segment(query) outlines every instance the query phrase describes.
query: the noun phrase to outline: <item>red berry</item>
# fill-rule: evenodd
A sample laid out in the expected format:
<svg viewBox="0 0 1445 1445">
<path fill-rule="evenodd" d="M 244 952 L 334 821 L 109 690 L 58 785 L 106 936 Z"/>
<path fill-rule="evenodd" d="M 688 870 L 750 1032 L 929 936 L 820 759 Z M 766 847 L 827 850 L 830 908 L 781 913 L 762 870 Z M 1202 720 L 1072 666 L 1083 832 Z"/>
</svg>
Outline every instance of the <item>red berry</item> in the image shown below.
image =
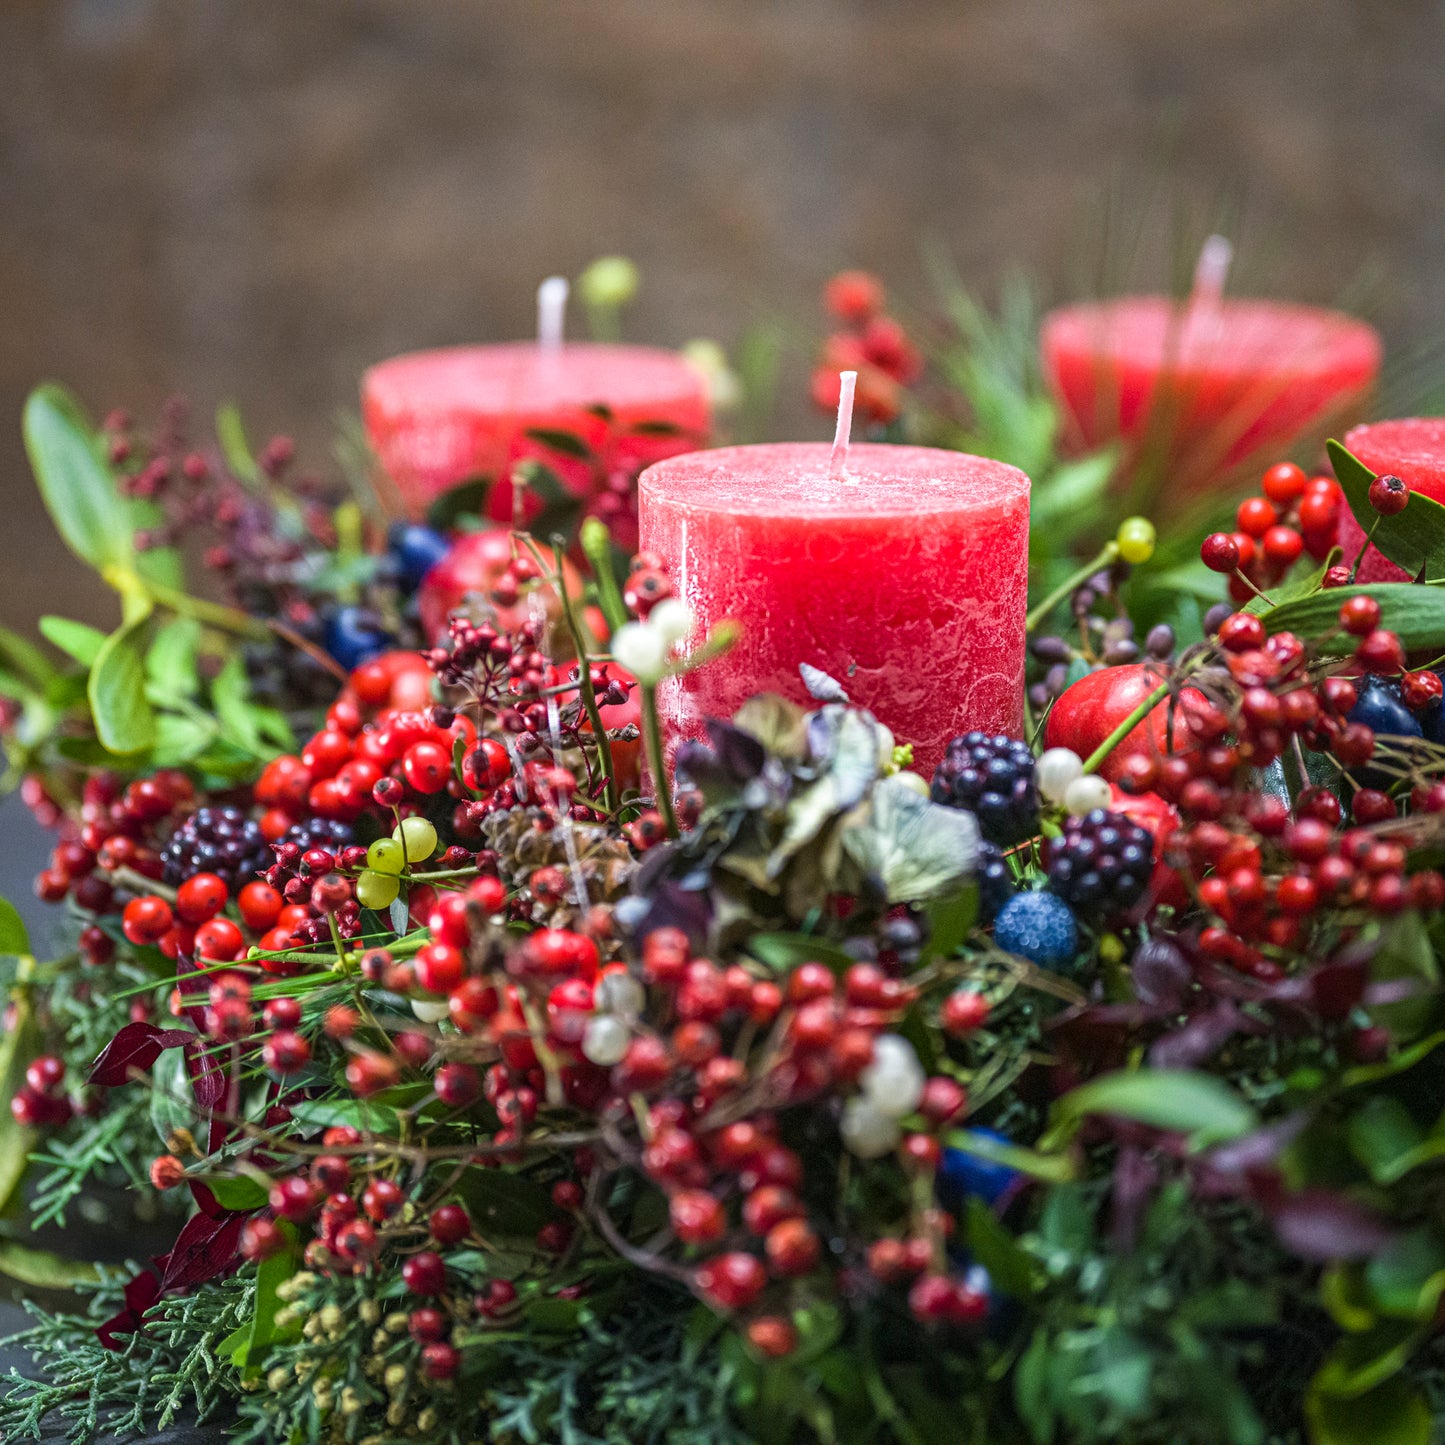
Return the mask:
<svg viewBox="0 0 1445 1445">
<path fill-rule="evenodd" d="M 412 1311 L 408 1319 L 408 1331 L 413 1339 L 423 1345 L 443 1340 L 449 1329 L 446 1317 L 434 1307 L 425 1306 Z"/>
<path fill-rule="evenodd" d="M 302 1174 L 288 1176 L 276 1182 L 270 1190 L 269 1203 L 274 1212 L 293 1223 L 302 1223 L 309 1219 L 319 1201 L 319 1195 L 313 1183 Z"/>
<path fill-rule="evenodd" d="M 1408 709 L 1417 711 L 1440 699 L 1442 695 L 1442 681 L 1440 675 L 1432 670 L 1406 672 L 1401 679 L 1402 699 Z"/>
<path fill-rule="evenodd" d="M 402 1269 L 403 1282 L 411 1293 L 423 1296 L 436 1296 L 444 1290 L 446 1282 L 445 1266 L 441 1257 L 433 1251 L 423 1251 L 405 1260 Z"/>
<path fill-rule="evenodd" d="M 172 928 L 174 920 L 170 905 L 163 899 L 154 895 L 144 895 L 131 900 L 125 907 L 122 917 L 122 930 L 128 940 L 137 945 L 155 944 Z"/>
<path fill-rule="evenodd" d="M 363 1210 L 375 1222 L 384 1223 L 400 1211 L 405 1202 L 405 1194 L 394 1181 L 387 1179 L 374 1179 L 364 1189 L 361 1200 Z"/>
<path fill-rule="evenodd" d="M 720 1201 L 705 1189 L 685 1189 L 674 1194 L 670 1202 L 669 1215 L 673 1230 L 682 1241 L 693 1244 L 707 1242 L 721 1238 L 727 1226 L 726 1213 Z"/>
<path fill-rule="evenodd" d="M 428 795 L 442 791 L 451 779 L 452 758 L 449 750 L 434 742 L 420 741 L 412 745 L 403 756 L 402 769 L 408 784 L 417 792 Z"/>
<path fill-rule="evenodd" d="M 944 1031 L 956 1037 L 965 1037 L 981 1028 L 987 1020 L 989 1013 L 989 1003 L 980 992 L 969 989 L 958 989 L 944 1001 L 940 1013 L 940 1024 Z"/>
<path fill-rule="evenodd" d="M 305 1038 L 289 1030 L 279 1030 L 263 1046 L 263 1060 L 267 1068 L 283 1076 L 300 1072 L 310 1059 L 311 1049 Z"/>
<path fill-rule="evenodd" d="M 789 1355 L 796 1349 L 798 1341 L 797 1331 L 791 1323 L 779 1316 L 771 1315 L 760 1317 L 750 1322 L 747 1328 L 747 1338 L 750 1346 L 760 1354 L 770 1358 L 780 1358 Z"/>
<path fill-rule="evenodd" d="M 183 922 L 193 925 L 204 924 L 221 912 L 229 898 L 229 891 L 224 880 L 214 873 L 199 873 L 183 882 L 177 890 L 175 913 Z"/>
<path fill-rule="evenodd" d="M 198 957 L 209 962 L 229 962 L 242 957 L 247 948 L 244 936 L 236 924 L 225 918 L 214 918 L 196 930 L 194 946 Z"/>
<path fill-rule="evenodd" d="M 1381 615 L 1380 605 L 1371 595 L 1359 594 L 1348 599 L 1340 606 L 1339 617 L 1340 625 L 1346 632 L 1359 637 L 1366 636 L 1378 627 Z"/>
<path fill-rule="evenodd" d="M 451 1108 L 465 1108 L 474 1103 L 480 1095 L 480 1081 L 474 1067 L 464 1063 L 449 1063 L 437 1069 L 434 1079 L 434 1087 L 439 1099 Z"/>
<path fill-rule="evenodd" d="M 237 900 L 238 909 L 246 926 L 257 933 L 265 932 L 274 925 L 280 913 L 284 901 L 280 893 L 268 884 L 259 880 L 248 884 L 242 888 Z"/>
<path fill-rule="evenodd" d="M 1265 533 L 1261 543 L 1261 548 L 1267 561 L 1283 569 L 1293 564 L 1303 552 L 1304 544 L 1301 534 L 1291 527 L 1277 525 L 1272 527 Z"/>
<path fill-rule="evenodd" d="M 242 1230 L 239 1245 L 242 1256 L 248 1260 L 256 1262 L 272 1257 L 285 1247 L 285 1236 L 273 1220 L 262 1218 L 248 1219 Z"/>
<path fill-rule="evenodd" d="M 767 1273 L 762 1264 L 755 1256 L 739 1251 L 730 1251 L 704 1263 L 694 1274 L 694 1281 L 701 1294 L 716 1307 L 728 1310 L 744 1310 L 758 1298 L 767 1282 Z"/>
<path fill-rule="evenodd" d="M 1404 670 L 1405 655 L 1403 646 L 1397 634 L 1386 629 L 1376 629 L 1362 638 L 1355 651 L 1355 659 L 1369 672 L 1379 675 L 1393 675 Z"/>
<path fill-rule="evenodd" d="M 471 1233 L 471 1220 L 465 1208 L 457 1203 L 439 1206 L 431 1215 L 429 1221 L 429 1229 L 433 1239 L 445 1246 L 457 1245 Z"/>
<path fill-rule="evenodd" d="M 449 1343 L 439 1341 L 424 1345 L 421 1354 L 422 1371 L 430 1380 L 441 1381 L 451 1379 L 456 1373 L 460 1365 L 460 1352 Z"/>
<path fill-rule="evenodd" d="M 769 1264 L 776 1275 L 795 1276 L 808 1273 L 817 1263 L 820 1253 L 818 1237 L 804 1218 L 791 1218 L 776 1224 L 767 1234 L 764 1245 Z"/>
<path fill-rule="evenodd" d="M 1212 534 L 1205 539 L 1200 548 L 1201 559 L 1210 570 L 1221 573 L 1232 573 L 1239 567 L 1241 559 L 1239 547 L 1232 535 L 1220 532 Z"/>
<path fill-rule="evenodd" d="M 1262 481 L 1262 490 L 1270 501 L 1280 506 L 1287 506 L 1303 496 L 1307 482 L 1306 474 L 1295 463 L 1281 462 L 1270 467 L 1264 474 Z"/>
<path fill-rule="evenodd" d="M 432 943 L 421 949 L 415 957 L 414 968 L 417 981 L 423 989 L 434 994 L 448 994 L 462 982 L 465 969 L 465 961 L 459 949 L 448 944 Z"/>
<path fill-rule="evenodd" d="M 1400 477 L 1390 474 L 1383 474 L 1376 477 L 1371 483 L 1368 494 L 1370 503 L 1376 512 L 1384 516 L 1393 516 L 1404 510 L 1408 503 L 1410 494 L 1408 486 Z"/>
<path fill-rule="evenodd" d="M 828 311 L 839 320 L 853 324 L 859 324 L 870 319 L 881 311 L 884 301 L 882 284 L 870 273 L 859 270 L 849 270 L 837 274 L 828 281 L 824 289 L 824 304 Z"/>
</svg>

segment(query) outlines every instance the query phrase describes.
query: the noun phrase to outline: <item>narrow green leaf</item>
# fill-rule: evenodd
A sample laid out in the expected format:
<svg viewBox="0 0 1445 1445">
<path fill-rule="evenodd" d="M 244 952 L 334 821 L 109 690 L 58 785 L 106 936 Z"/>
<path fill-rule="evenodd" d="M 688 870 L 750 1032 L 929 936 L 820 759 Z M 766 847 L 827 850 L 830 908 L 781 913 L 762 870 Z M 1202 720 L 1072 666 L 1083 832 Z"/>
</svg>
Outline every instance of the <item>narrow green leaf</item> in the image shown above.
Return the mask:
<svg viewBox="0 0 1445 1445">
<path fill-rule="evenodd" d="M 260 1208 L 266 1204 L 269 1192 L 258 1181 L 249 1177 L 233 1176 L 208 1176 L 203 1180 L 222 1207 L 229 1210 L 248 1211 Z"/>
<path fill-rule="evenodd" d="M 553 451 L 580 459 L 589 459 L 592 455 L 591 449 L 583 439 L 573 433 L 558 429 L 535 427 L 526 429 L 525 436 Z"/>
<path fill-rule="evenodd" d="M 145 693 L 145 659 L 144 638 L 148 615 L 142 615 L 118 629 L 108 637 L 91 670 L 88 695 L 98 738 L 107 749 L 116 754 L 137 754 L 152 746 L 156 737 L 155 715 Z"/>
<path fill-rule="evenodd" d="M 54 674 L 55 669 L 40 649 L 27 639 L 6 628 L 0 628 L 0 660 L 37 687 L 43 689 Z"/>
<path fill-rule="evenodd" d="M 0 1091 L 7 1100 L 15 1096 L 23 1086 L 25 1069 L 40 1050 L 40 1033 L 29 1002 L 22 989 L 12 993 L 13 1022 L 8 1032 L 0 1038 Z M 9 1205 L 26 1172 L 30 1152 L 35 1142 L 35 1132 L 20 1125 L 7 1106 L 0 1114 L 0 1213 Z"/>
<path fill-rule="evenodd" d="M 69 1290 L 96 1283 L 100 1272 L 92 1262 L 67 1259 L 48 1251 L 29 1248 L 12 1241 L 0 1241 L 0 1272 L 28 1287 L 58 1290 Z"/>
<path fill-rule="evenodd" d="M 993 1163 L 999 1164 L 1031 1177 L 1055 1184 L 1071 1181 L 1077 1176 L 1078 1170 L 1072 1158 L 1065 1153 L 1046 1153 L 997 1140 L 984 1133 L 968 1130 L 956 1130 L 946 1137 L 949 1146 Z"/>
<path fill-rule="evenodd" d="M 27 958 L 33 954 L 26 926 L 17 909 L 8 899 L 0 897 L 0 954 Z"/>
<path fill-rule="evenodd" d="M 1331 440 L 1326 445 L 1337 477 L 1357 523 L 1370 536 L 1374 548 L 1414 578 L 1424 572 L 1423 581 L 1445 578 L 1445 506 L 1420 492 L 1412 491 L 1405 508 L 1391 517 L 1378 514 L 1369 501 L 1369 488 L 1377 476 L 1337 441 Z M 1353 556 L 1343 559 L 1348 564 L 1355 562 Z"/>
<path fill-rule="evenodd" d="M 1324 1394 L 1312 1386 L 1306 1399 L 1306 1411 L 1311 1445 L 1430 1445 L 1433 1435 L 1431 1410 L 1417 1390 L 1400 1380 L 1392 1380 L 1365 1395 L 1344 1399 Z"/>
<path fill-rule="evenodd" d="M 283 1304 L 278 1293 L 280 1286 L 295 1274 L 300 1264 L 301 1250 L 295 1227 L 286 1220 L 276 1220 L 287 1245 L 261 1262 L 258 1269 L 254 1313 L 246 1346 L 244 1362 L 238 1359 L 247 1380 L 259 1378 L 268 1348 L 300 1337 L 302 1322 L 299 1318 L 283 1329 L 276 1321 Z"/>
<path fill-rule="evenodd" d="M 93 665 L 106 640 L 106 634 L 95 628 L 81 622 L 53 615 L 44 615 L 39 620 L 38 626 L 42 635 L 56 647 L 87 668 Z"/>
<path fill-rule="evenodd" d="M 117 490 L 108 465 L 103 461 L 93 434 L 76 400 L 60 387 L 46 383 L 32 392 L 24 407 L 23 430 L 27 453 L 42 495 L 56 529 L 71 550 L 91 567 L 128 566 L 132 557 L 132 534 L 127 506 Z"/>
<path fill-rule="evenodd" d="M 1381 1322 L 1371 1331 L 1347 1335 L 1340 1339 L 1317 1373 L 1311 1388 L 1324 1395 L 1357 1400 L 1397 1374 L 1427 1331 L 1427 1327 L 1411 1321 L 1390 1320 Z"/>
<path fill-rule="evenodd" d="M 1192 1134 L 1197 1145 L 1240 1137 L 1257 1126 L 1256 1112 L 1225 1083 L 1207 1074 L 1192 1071 L 1147 1069 L 1108 1073 L 1070 1092 L 1055 1104 L 1050 1136 L 1068 1133 L 1087 1114 L 1119 1115 L 1165 1130 Z"/>
<path fill-rule="evenodd" d="M 1445 588 L 1395 583 L 1329 589 L 1264 611 L 1260 617 L 1269 633 L 1292 631 L 1304 637 L 1317 637 L 1332 631 L 1337 635 L 1321 640 L 1325 651 L 1341 654 L 1352 651 L 1357 639 L 1337 631 L 1340 605 L 1354 596 L 1369 595 L 1381 605 L 1381 627 L 1397 633 L 1406 650 L 1445 651 Z"/>
<path fill-rule="evenodd" d="M 966 1205 L 966 1237 L 972 1257 L 987 1270 L 996 1290 L 1019 1300 L 1029 1299 L 1037 1289 L 1039 1272 L 1037 1264 L 1000 1222 L 989 1206 L 976 1196 L 970 1196 Z"/>
<path fill-rule="evenodd" d="M 216 434 L 228 467 L 238 479 L 254 488 L 263 484 L 263 476 L 248 444 L 239 408 L 233 403 L 228 402 L 218 406 L 215 422 Z"/>
</svg>

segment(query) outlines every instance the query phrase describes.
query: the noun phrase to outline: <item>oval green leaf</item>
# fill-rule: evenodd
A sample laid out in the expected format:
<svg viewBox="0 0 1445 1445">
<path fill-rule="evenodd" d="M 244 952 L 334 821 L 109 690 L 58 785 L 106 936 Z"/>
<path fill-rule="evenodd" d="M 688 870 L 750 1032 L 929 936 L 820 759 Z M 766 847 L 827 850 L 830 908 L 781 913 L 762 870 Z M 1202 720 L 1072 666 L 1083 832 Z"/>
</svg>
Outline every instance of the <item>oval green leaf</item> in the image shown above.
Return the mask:
<svg viewBox="0 0 1445 1445">
<path fill-rule="evenodd" d="M 21 957 L 33 956 L 26 926 L 17 909 L 8 899 L 0 897 L 0 954 Z"/>
<path fill-rule="evenodd" d="M 1335 636 L 1321 639 L 1324 650 L 1340 654 L 1352 652 L 1357 640 L 1337 629 L 1340 606 L 1351 597 L 1368 594 L 1381 606 L 1381 627 L 1396 632 L 1407 651 L 1416 649 L 1445 650 L 1445 588 L 1401 583 L 1333 588 L 1262 611 L 1261 618 L 1270 634 L 1288 630 L 1304 637 L 1317 637 L 1334 630 Z"/>
<path fill-rule="evenodd" d="M 44 384 L 31 393 L 24 408 L 23 429 L 26 450 L 41 493 L 55 527 L 67 545 L 80 558 L 95 569 L 128 566 L 133 552 L 129 514 L 79 405 L 69 393 L 55 384 Z"/>
<path fill-rule="evenodd" d="M 1380 553 L 1412 576 L 1426 581 L 1445 578 L 1445 506 L 1420 492 L 1411 492 L 1406 508 L 1392 516 L 1380 516 L 1369 502 L 1369 488 L 1377 476 L 1338 442 L 1331 440 L 1327 445 L 1331 462 L 1355 519 Z M 1343 559 L 1353 565 L 1354 556 Z"/>
<path fill-rule="evenodd" d="M 151 747 L 156 739 L 155 715 L 146 695 L 144 635 L 147 617 L 143 614 L 115 631 L 106 640 L 91 670 L 87 689 L 97 736 L 106 749 L 115 754 L 134 754 Z"/>
<path fill-rule="evenodd" d="M 106 634 L 95 628 L 81 622 L 53 615 L 45 615 L 38 620 L 39 631 L 49 642 L 85 667 L 93 665 L 105 643 Z"/>
<path fill-rule="evenodd" d="M 1197 1145 L 1241 1137 L 1257 1126 L 1256 1111 L 1220 1080 L 1204 1073 L 1184 1070 L 1142 1069 L 1105 1074 L 1072 1091 L 1055 1104 L 1053 1134 L 1072 1125 L 1088 1114 L 1118 1115 L 1164 1130 L 1190 1134 Z"/>
</svg>

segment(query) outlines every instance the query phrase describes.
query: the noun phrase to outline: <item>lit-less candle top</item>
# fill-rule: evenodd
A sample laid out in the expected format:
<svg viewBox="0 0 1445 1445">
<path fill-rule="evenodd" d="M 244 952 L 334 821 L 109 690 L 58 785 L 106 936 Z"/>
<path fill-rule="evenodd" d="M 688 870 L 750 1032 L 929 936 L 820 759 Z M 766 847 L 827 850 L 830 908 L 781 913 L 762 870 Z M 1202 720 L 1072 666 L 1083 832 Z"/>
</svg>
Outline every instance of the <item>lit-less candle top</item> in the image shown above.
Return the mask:
<svg viewBox="0 0 1445 1445">
<path fill-rule="evenodd" d="M 665 691 L 662 710 L 675 736 L 699 735 L 705 716 L 728 717 L 749 695 L 770 690 L 805 701 L 798 664 L 809 663 L 836 677 L 855 701 L 872 709 L 904 741 L 916 743 L 918 765 L 931 769 L 951 735 L 974 728 L 1017 733 L 1021 723 L 1027 572 L 1028 478 L 1006 464 L 948 451 L 892 445 L 852 445 L 840 479 L 830 474 L 835 449 L 826 444 L 782 444 L 721 449 L 677 457 L 649 468 L 639 481 L 642 546 L 661 555 L 702 631 L 728 618 L 741 623 L 742 636 L 732 651 Z"/>
</svg>

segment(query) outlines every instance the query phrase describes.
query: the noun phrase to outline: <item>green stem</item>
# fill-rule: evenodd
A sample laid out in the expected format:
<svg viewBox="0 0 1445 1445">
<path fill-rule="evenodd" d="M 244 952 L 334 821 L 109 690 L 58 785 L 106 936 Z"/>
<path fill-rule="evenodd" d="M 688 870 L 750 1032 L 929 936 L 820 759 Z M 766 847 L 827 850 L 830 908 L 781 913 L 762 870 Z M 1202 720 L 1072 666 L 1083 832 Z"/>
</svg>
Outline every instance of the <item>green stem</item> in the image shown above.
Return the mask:
<svg viewBox="0 0 1445 1445">
<path fill-rule="evenodd" d="M 655 685 L 642 685 L 643 730 L 649 768 L 652 774 L 657 802 L 665 821 L 667 833 L 670 838 L 676 838 L 679 832 L 669 784 L 665 770 L 657 706 Z"/>
<path fill-rule="evenodd" d="M 1032 634 L 1060 602 L 1101 568 L 1112 564 L 1119 556 L 1118 544 L 1111 539 L 1100 551 L 1096 558 L 1079 569 L 1051 592 L 1026 617 L 1026 633 Z"/>
<path fill-rule="evenodd" d="M 1084 763 L 1084 774 L 1094 773 L 1113 750 L 1152 710 L 1155 706 L 1169 695 L 1171 685 L 1166 681 L 1155 690 L 1129 714 L 1105 739 Z"/>
<path fill-rule="evenodd" d="M 146 579 L 142 584 L 153 601 L 175 612 L 232 634 L 267 641 L 272 634 L 265 624 L 230 606 L 190 596 L 186 593 Z"/>
<path fill-rule="evenodd" d="M 626 608 L 613 570 L 610 534 L 605 524 L 595 517 L 584 520 L 580 530 L 581 548 L 591 564 L 598 588 L 599 604 L 610 629 L 614 632 L 628 621 Z"/>
<path fill-rule="evenodd" d="M 1354 584 L 1358 568 L 1373 540 L 1375 532 L 1383 518 L 1384 514 L 1378 513 L 1351 566 L 1350 573 L 1350 583 Z"/>
<path fill-rule="evenodd" d="M 557 591 L 561 599 L 563 615 L 578 659 L 578 691 L 592 728 L 604 776 L 606 801 L 609 810 L 615 810 L 619 801 L 619 789 L 609 740 L 602 720 L 590 674 L 590 663 L 585 640 L 565 584 L 564 562 L 561 544 L 553 540 L 553 550 L 557 576 Z"/>
</svg>

